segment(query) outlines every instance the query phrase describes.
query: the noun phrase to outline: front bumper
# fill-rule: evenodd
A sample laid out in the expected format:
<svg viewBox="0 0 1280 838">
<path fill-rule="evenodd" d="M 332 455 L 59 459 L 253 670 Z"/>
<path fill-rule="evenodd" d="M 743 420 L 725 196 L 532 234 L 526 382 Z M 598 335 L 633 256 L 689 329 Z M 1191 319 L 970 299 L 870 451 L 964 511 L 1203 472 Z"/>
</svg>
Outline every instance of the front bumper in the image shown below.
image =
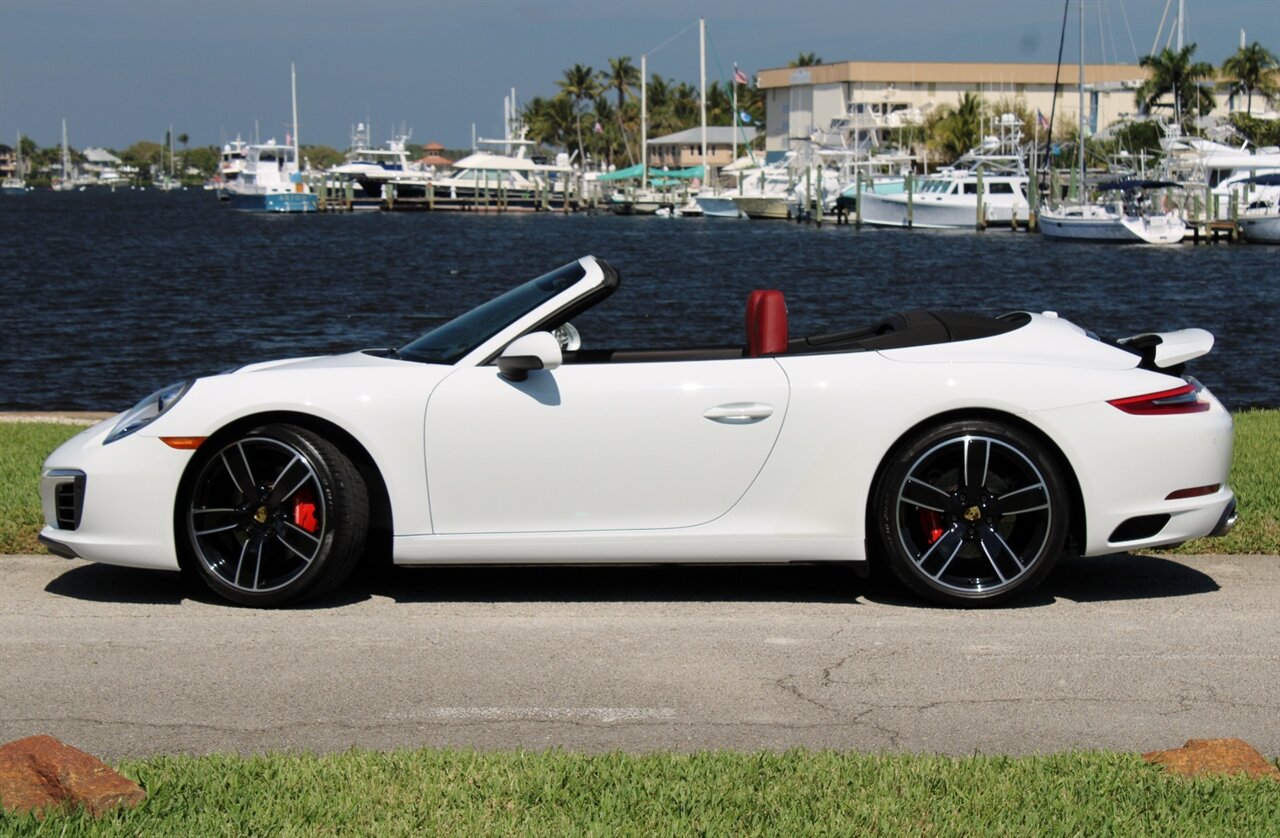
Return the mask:
<svg viewBox="0 0 1280 838">
<path fill-rule="evenodd" d="M 157 438 L 135 434 L 104 446 L 104 440 L 114 427 L 118 416 L 85 430 L 55 450 L 45 462 L 40 487 L 45 523 L 39 539 L 56 555 L 131 567 L 178 570 L 173 526 L 174 505 L 179 483 L 193 452 L 172 449 Z"/>
</svg>

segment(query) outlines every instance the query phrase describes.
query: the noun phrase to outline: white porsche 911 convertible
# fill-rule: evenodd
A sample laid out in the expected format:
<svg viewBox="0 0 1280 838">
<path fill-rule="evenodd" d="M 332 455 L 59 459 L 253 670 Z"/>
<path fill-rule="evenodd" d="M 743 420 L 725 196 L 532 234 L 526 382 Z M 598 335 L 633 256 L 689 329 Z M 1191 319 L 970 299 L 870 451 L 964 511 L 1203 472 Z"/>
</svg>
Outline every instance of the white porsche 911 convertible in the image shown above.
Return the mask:
<svg viewBox="0 0 1280 838">
<path fill-rule="evenodd" d="M 585 346 L 570 319 L 611 296 L 620 275 L 604 261 L 587 256 L 501 294 L 401 348 L 262 363 L 169 386 L 60 446 L 46 461 L 40 485 L 46 524 L 40 539 L 54 554 L 132 567 L 195 570 L 216 593 L 241 604 L 273 606 L 317 596 L 341 584 L 374 543 L 389 543 L 396 564 L 523 563 L 696 563 L 885 562 L 902 582 L 923 596 L 954 605 L 987 605 L 1024 594 L 1041 582 L 1064 550 L 1095 556 L 1226 533 L 1235 522 L 1235 500 L 1227 482 L 1232 450 L 1232 416 L 1182 366 L 1211 348 L 1213 336 L 1196 328 L 1107 342 L 1050 313 L 1000 316 L 914 311 L 857 330 L 790 338 L 782 292 L 751 293 L 742 345 L 681 349 L 610 349 Z"/>
</svg>

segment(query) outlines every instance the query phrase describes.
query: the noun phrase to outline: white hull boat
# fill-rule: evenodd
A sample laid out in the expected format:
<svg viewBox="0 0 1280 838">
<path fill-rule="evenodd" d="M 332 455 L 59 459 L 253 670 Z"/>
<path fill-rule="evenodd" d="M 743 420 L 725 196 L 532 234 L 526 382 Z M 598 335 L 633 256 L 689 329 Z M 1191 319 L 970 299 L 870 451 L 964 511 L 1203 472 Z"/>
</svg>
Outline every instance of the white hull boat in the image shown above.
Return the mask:
<svg viewBox="0 0 1280 838">
<path fill-rule="evenodd" d="M 729 218 L 739 219 L 745 216 L 734 201 L 732 195 L 698 195 L 695 200 L 704 217 Z"/>
<path fill-rule="evenodd" d="M 1184 221 L 1173 212 L 1153 215 L 1129 214 L 1110 206 L 1090 204 L 1047 209 L 1040 214 L 1038 222 L 1041 233 L 1048 239 L 1105 242 L 1163 244 L 1176 244 L 1182 241 L 1187 229 Z"/>
<path fill-rule="evenodd" d="M 1243 214 L 1237 219 L 1241 235 L 1246 241 L 1255 243 L 1274 244 L 1280 244 L 1280 211 L 1273 211 L 1269 213 Z"/>
</svg>

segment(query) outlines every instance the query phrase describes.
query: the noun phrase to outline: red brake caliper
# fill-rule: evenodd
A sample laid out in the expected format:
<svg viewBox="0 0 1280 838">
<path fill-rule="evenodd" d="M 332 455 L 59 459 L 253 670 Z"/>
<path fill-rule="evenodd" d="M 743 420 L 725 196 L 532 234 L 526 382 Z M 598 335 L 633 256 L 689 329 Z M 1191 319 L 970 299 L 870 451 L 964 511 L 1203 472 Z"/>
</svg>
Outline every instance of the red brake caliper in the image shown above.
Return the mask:
<svg viewBox="0 0 1280 838">
<path fill-rule="evenodd" d="M 943 527 L 943 522 L 940 513 L 933 510 L 920 508 L 918 511 L 919 517 L 928 545 L 932 545 L 941 538 L 945 531 Z"/>
<path fill-rule="evenodd" d="M 310 533 L 314 533 L 318 527 L 318 522 L 315 516 L 316 505 L 314 497 L 310 489 L 304 487 L 293 497 L 293 520 L 296 525 Z"/>
</svg>

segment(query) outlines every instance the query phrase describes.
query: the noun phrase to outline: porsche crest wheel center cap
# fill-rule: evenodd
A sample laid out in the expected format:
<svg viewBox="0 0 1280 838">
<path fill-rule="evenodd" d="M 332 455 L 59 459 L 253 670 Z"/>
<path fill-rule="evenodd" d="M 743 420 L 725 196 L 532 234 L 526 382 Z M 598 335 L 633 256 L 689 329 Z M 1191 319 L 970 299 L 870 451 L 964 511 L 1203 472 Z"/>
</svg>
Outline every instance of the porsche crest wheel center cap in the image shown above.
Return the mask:
<svg viewBox="0 0 1280 838">
<path fill-rule="evenodd" d="M 977 506 L 970 506 L 964 511 L 963 516 L 966 521 L 975 522 L 982 518 L 982 510 Z"/>
<path fill-rule="evenodd" d="M 253 516 L 255 521 L 260 524 L 266 523 L 268 516 L 268 511 L 266 506 L 260 506 Z"/>
</svg>

